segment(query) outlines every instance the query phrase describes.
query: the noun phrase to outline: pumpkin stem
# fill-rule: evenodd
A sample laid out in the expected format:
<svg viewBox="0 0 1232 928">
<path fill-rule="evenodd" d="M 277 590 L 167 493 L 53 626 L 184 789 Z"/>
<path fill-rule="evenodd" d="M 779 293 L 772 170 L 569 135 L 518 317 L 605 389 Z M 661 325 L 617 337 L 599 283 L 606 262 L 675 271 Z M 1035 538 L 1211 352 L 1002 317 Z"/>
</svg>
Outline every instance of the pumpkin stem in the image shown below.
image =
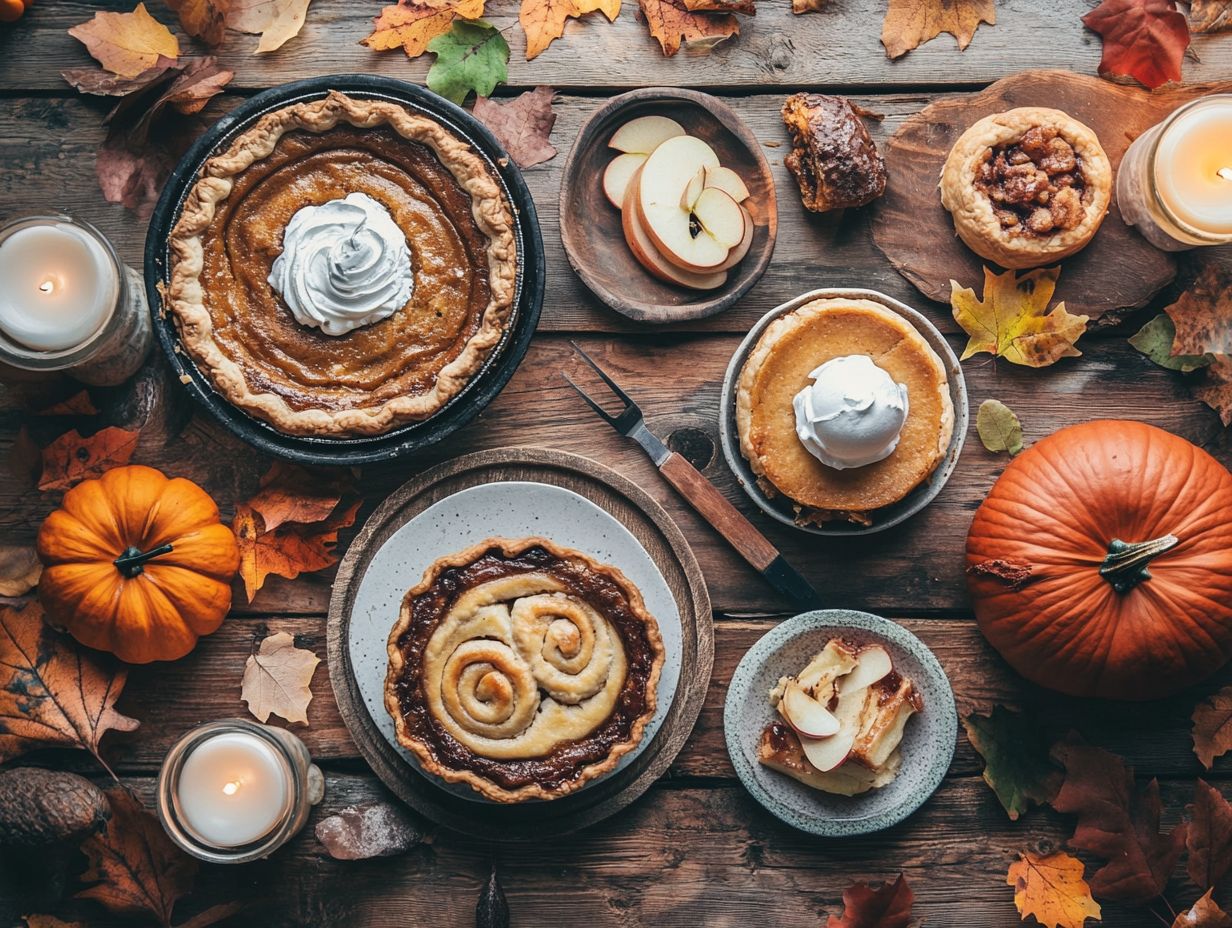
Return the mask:
<svg viewBox="0 0 1232 928">
<path fill-rule="evenodd" d="M 174 545 L 167 543 L 145 552 L 134 546 L 127 548 L 113 563 L 126 578 L 133 578 L 143 572 L 144 564 L 154 558 L 172 551 Z"/>
<path fill-rule="evenodd" d="M 1099 572 L 1113 587 L 1119 593 L 1125 593 L 1138 583 L 1151 577 L 1146 565 L 1155 557 L 1169 550 L 1180 542 L 1176 535 L 1169 534 L 1149 541 L 1129 543 L 1114 538 L 1109 545 L 1107 556 Z"/>
</svg>

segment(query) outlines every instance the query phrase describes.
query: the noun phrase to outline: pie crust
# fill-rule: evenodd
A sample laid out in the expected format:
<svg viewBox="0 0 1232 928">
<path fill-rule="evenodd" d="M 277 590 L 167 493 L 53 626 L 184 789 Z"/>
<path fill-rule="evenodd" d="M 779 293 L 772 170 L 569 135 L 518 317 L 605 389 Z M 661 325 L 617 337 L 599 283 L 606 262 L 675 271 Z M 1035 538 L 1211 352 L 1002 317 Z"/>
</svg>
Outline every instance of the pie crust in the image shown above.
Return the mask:
<svg viewBox="0 0 1232 928">
<path fill-rule="evenodd" d="M 227 401 L 290 435 L 332 437 L 376 435 L 435 414 L 469 383 L 501 341 L 513 311 L 517 266 L 513 212 L 487 162 L 467 143 L 430 117 L 388 101 L 354 98 L 335 91 L 323 99 L 292 105 L 267 114 L 206 163 L 169 238 L 170 278 L 166 302 L 175 319 L 184 349 Z M 282 247 L 282 231 L 297 207 L 326 202 L 358 189 L 385 205 L 408 237 L 416 286 L 409 304 L 387 319 L 335 337 L 297 323 L 265 277 Z"/>
<path fill-rule="evenodd" d="M 953 434 L 954 412 L 943 362 L 914 327 L 897 313 L 869 300 L 834 298 L 815 300 L 781 316 L 768 325 L 746 359 L 736 384 L 736 421 L 742 455 L 747 459 L 763 492 L 772 497 L 782 494 L 794 502 L 798 524 L 814 524 L 835 520 L 872 524 L 876 510 L 900 501 L 930 476 L 945 456 Z M 896 381 L 907 386 L 909 411 L 894 452 L 882 461 L 841 471 L 827 466 L 809 453 L 796 434 L 792 397 L 810 383 L 809 372 L 835 357 L 865 354 Z"/>
<path fill-rule="evenodd" d="M 621 757 L 635 749 L 656 709 L 656 690 L 665 655 L 657 622 L 646 609 L 639 591 L 619 570 L 539 537 L 514 540 L 492 539 L 436 561 L 403 599 L 400 616 L 389 637 L 385 704 L 394 722 L 399 743 L 416 755 L 425 770 L 451 783 L 465 783 L 485 797 L 500 802 L 559 799 L 615 768 Z"/>
<path fill-rule="evenodd" d="M 1100 226 L 1111 201 L 1112 173 L 1110 162 L 1093 130 L 1060 110 L 1042 107 L 1022 107 L 982 118 L 965 131 L 952 148 L 943 167 L 940 183 L 942 205 L 951 213 L 958 235 L 975 253 L 1008 269 L 1035 267 L 1069 257 L 1087 245 Z M 992 200 L 985 184 L 978 180 L 998 154 L 1009 151 L 1022 162 L 1009 168 L 1026 174 L 1027 191 L 1020 190 L 1008 209 Z M 1060 149 L 1075 166 L 1067 170 L 1041 155 L 1033 158 L 1018 147 L 1031 130 L 1039 130 L 1064 142 Z M 1050 201 L 1061 194 L 1068 200 L 1065 211 L 1075 219 L 1052 228 Z M 1028 223 L 1032 213 L 1044 219 L 1038 232 L 1031 230 Z M 1081 193 L 1063 194 L 1065 186 L 1072 186 Z M 1040 140 L 1038 131 L 1031 138 Z"/>
</svg>

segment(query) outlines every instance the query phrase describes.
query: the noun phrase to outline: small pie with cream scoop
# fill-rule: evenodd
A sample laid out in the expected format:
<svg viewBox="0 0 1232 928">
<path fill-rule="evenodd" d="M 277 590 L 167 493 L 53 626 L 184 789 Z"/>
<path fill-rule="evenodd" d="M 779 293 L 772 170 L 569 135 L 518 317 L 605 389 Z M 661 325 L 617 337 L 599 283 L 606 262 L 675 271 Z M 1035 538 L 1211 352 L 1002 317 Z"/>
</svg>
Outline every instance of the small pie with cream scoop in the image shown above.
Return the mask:
<svg viewBox="0 0 1232 928">
<path fill-rule="evenodd" d="M 977 254 L 1010 270 L 1034 267 L 1065 259 L 1087 245 L 1100 227 L 1111 200 L 1112 172 L 1109 160 L 1093 130 L 1060 110 L 1042 107 L 1022 107 L 981 118 L 961 135 L 948 155 L 940 177 L 941 202 L 952 215 L 958 236 Z"/>
<path fill-rule="evenodd" d="M 166 304 L 178 327 L 184 349 L 222 397 L 285 434 L 334 438 L 377 435 L 435 414 L 466 387 L 500 343 L 512 317 L 518 275 L 513 211 L 488 162 L 467 142 L 428 115 L 389 101 L 350 97 L 335 91 L 322 99 L 290 105 L 267 114 L 206 162 L 169 237 L 169 281 Z"/>
<path fill-rule="evenodd" d="M 953 434 L 954 412 L 943 362 L 923 337 L 905 318 L 876 303 L 863 299 L 832 298 L 815 300 L 777 318 L 764 331 L 742 366 L 736 385 L 736 422 L 740 446 L 764 493 L 787 497 L 795 506 L 797 524 L 839 520 L 871 525 L 877 510 L 900 501 L 930 476 L 945 456 Z"/>
<path fill-rule="evenodd" d="M 389 635 L 385 705 L 394 720 L 399 743 L 415 754 L 426 771 L 452 783 L 464 783 L 485 797 L 500 802 L 561 798 L 615 768 L 620 758 L 635 749 L 656 709 L 656 690 L 665 656 L 657 621 L 646 609 L 640 592 L 618 569 L 539 537 L 516 540 L 492 539 L 436 561 L 404 598 L 399 619 Z"/>
</svg>

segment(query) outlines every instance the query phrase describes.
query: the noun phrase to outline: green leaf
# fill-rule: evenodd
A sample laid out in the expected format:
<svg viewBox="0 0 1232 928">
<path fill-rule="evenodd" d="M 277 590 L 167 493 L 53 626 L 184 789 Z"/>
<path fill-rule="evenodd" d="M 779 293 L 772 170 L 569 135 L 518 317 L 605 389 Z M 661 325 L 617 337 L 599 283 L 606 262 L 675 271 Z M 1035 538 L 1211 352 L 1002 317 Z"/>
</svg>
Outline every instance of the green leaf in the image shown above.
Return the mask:
<svg viewBox="0 0 1232 928">
<path fill-rule="evenodd" d="M 1063 778 L 1060 770 L 1050 762 L 1049 743 L 1033 722 L 1023 715 L 996 704 L 987 716 L 973 712 L 963 718 L 963 724 L 972 745 L 985 761 L 984 780 L 992 788 L 1011 820 L 1016 820 L 1033 804 L 1048 804 L 1056 796 Z"/>
<path fill-rule="evenodd" d="M 1174 322 L 1166 313 L 1161 313 L 1144 325 L 1142 329 L 1128 340 L 1131 345 L 1154 363 L 1167 369 L 1187 373 L 1210 365 L 1212 361 L 1211 355 L 1172 355 L 1172 349 L 1176 334 Z"/>
<path fill-rule="evenodd" d="M 979 438 L 987 450 L 994 453 L 1007 452 L 1011 455 L 1015 455 L 1023 450 L 1023 433 L 1021 424 L 1016 414 L 1005 404 L 995 399 L 987 399 L 981 405 L 977 413 L 976 427 Z"/>
<path fill-rule="evenodd" d="M 435 38 L 426 47 L 437 56 L 427 75 L 427 84 L 430 89 L 460 105 L 473 90 L 478 96 L 489 96 L 497 85 L 506 81 L 510 48 L 501 33 L 493 26 L 482 20 L 468 21 L 456 20 L 448 32 Z"/>
</svg>

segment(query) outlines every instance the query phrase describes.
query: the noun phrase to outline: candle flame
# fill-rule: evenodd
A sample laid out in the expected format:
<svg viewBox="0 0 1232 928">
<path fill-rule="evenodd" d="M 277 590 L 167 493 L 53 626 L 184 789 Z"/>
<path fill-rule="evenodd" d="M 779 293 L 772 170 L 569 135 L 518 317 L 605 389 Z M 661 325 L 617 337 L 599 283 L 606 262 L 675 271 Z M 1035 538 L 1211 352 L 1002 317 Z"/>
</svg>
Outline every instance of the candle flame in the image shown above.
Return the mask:
<svg viewBox="0 0 1232 928">
<path fill-rule="evenodd" d="M 224 794 L 230 796 L 235 794 L 238 790 L 240 785 L 238 782 L 233 781 L 225 784 L 222 789 Z"/>
<path fill-rule="evenodd" d="M 55 282 L 52 278 L 48 278 L 38 285 L 37 289 L 42 293 L 50 295 L 55 291 Z"/>
<path fill-rule="evenodd" d="M 1232 181 L 1232 166 L 1224 167 L 1216 172 L 1219 177 L 1228 181 Z"/>
</svg>

